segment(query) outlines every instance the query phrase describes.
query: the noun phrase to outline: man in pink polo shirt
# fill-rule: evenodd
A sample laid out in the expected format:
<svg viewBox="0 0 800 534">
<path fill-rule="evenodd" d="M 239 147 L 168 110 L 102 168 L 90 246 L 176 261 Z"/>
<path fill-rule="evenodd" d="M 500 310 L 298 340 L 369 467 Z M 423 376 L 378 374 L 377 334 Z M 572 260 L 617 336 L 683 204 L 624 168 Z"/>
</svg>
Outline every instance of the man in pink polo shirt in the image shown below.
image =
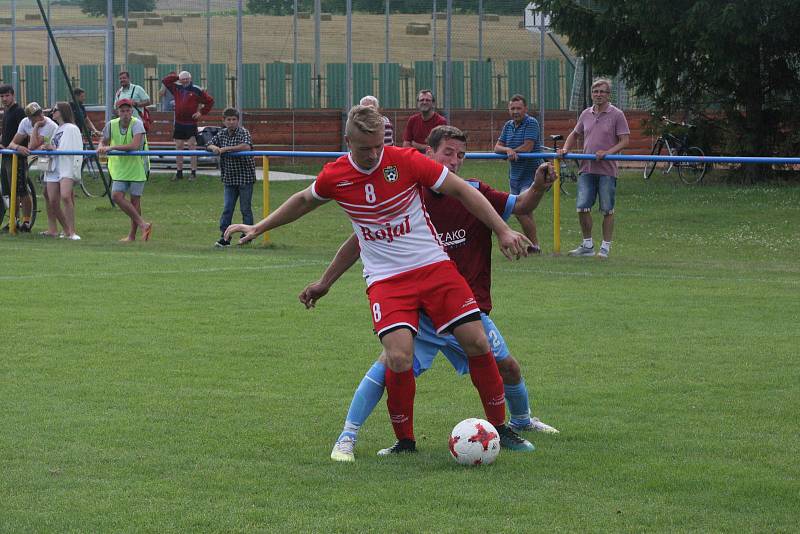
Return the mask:
<svg viewBox="0 0 800 534">
<path fill-rule="evenodd" d="M 616 162 L 604 159 L 608 155 L 617 154 L 628 145 L 630 132 L 624 113 L 609 102 L 612 81 L 602 78 L 594 81 L 591 87 L 591 94 L 593 105 L 582 112 L 573 131 L 569 135 L 558 154 L 563 155 L 575 146 L 578 135 L 583 137 L 584 154 L 595 153 L 596 160 L 582 160 L 577 192 L 576 207 L 584 241 L 575 249 L 568 255 L 581 257 L 596 256 L 592 236 L 593 223 L 591 209 L 598 195 L 603 221 L 602 229 L 603 239 L 597 256 L 602 259 L 606 259 L 610 252 L 614 222 L 615 191 L 618 171 Z"/>
</svg>

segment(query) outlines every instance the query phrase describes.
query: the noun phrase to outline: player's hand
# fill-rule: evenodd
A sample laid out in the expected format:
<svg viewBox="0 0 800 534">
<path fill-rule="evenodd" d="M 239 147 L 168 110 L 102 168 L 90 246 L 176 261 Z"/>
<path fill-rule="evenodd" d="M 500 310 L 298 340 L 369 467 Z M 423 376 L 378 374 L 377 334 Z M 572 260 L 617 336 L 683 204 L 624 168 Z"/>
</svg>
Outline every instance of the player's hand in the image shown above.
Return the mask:
<svg viewBox="0 0 800 534">
<path fill-rule="evenodd" d="M 195 120 L 197 120 L 201 117 L 201 113 L 199 111 L 192 114 L 192 118 Z"/>
<path fill-rule="evenodd" d="M 528 256 L 528 247 L 533 247 L 533 245 L 526 236 L 509 228 L 502 234 L 498 234 L 498 238 L 501 251 L 509 260 L 518 259 L 522 256 Z"/>
<path fill-rule="evenodd" d="M 236 224 L 228 226 L 225 231 L 224 236 L 226 240 L 230 241 L 233 234 L 239 232 L 244 234 L 238 241 L 239 244 L 244 244 L 251 241 L 259 235 L 254 225 Z"/>
<path fill-rule="evenodd" d="M 321 281 L 317 281 L 308 285 L 300 294 L 298 298 L 305 306 L 308 309 L 314 308 L 318 300 L 327 294 L 329 290 L 329 286 L 325 285 Z"/>
<path fill-rule="evenodd" d="M 595 154 L 597 160 L 601 160 L 605 158 L 605 157 L 608 153 L 608 151 L 604 150 L 597 150 Z"/>
<path fill-rule="evenodd" d="M 23 146 L 17 146 L 16 151 L 21 154 L 25 156 L 29 156 L 30 155 L 30 151 L 27 147 Z"/>
<path fill-rule="evenodd" d="M 218 155 L 221 153 L 221 149 L 217 146 L 213 145 L 209 145 L 205 148 L 210 151 L 217 155 Z"/>
<path fill-rule="evenodd" d="M 555 169 L 552 163 L 548 162 L 549 163 L 543 163 L 537 168 L 533 185 L 538 190 L 546 189 L 554 183 L 556 179 Z"/>
<path fill-rule="evenodd" d="M 558 157 L 563 157 L 567 152 L 565 149 L 561 148 L 560 148 L 556 150 L 556 153 Z"/>
<path fill-rule="evenodd" d="M 510 149 L 506 151 L 508 161 L 517 161 L 519 156 L 517 152 L 511 149 Z"/>
<path fill-rule="evenodd" d="M 98 147 L 96 151 L 98 155 L 105 155 L 111 150 L 110 146 L 103 145 L 103 146 Z"/>
</svg>

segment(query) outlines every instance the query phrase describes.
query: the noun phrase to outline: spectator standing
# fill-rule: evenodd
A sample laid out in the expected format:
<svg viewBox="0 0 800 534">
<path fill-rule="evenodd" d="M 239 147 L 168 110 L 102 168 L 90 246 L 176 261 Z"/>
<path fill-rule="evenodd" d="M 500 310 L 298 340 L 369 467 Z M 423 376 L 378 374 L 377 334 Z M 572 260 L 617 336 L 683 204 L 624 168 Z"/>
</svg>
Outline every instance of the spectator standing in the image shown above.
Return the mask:
<svg viewBox="0 0 800 534">
<path fill-rule="evenodd" d="M 131 220 L 130 233 L 119 241 L 130 242 L 135 241 L 137 230 L 141 230 L 144 241 L 148 241 L 152 231 L 152 224 L 144 220 L 141 215 L 141 198 L 149 172 L 149 165 L 146 157 L 126 156 L 108 156 L 108 169 L 112 179 L 112 199 Z M 104 128 L 98 154 L 107 154 L 110 150 L 125 151 L 135 151 L 147 149 L 146 134 L 142 121 L 133 117 L 133 102 L 127 98 L 116 103 L 118 118 L 109 121 Z M 125 196 L 126 192 L 131 196 L 129 201 Z"/>
<path fill-rule="evenodd" d="M 202 115 L 207 115 L 212 108 L 214 100 L 204 89 L 192 83 L 192 76 L 188 71 L 183 71 L 178 74 L 172 72 L 162 79 L 162 83 L 173 96 L 175 102 L 174 125 L 173 137 L 177 150 L 184 150 L 187 144 L 190 150 L 195 148 L 197 143 L 196 139 L 198 120 Z M 177 155 L 176 160 L 177 173 L 173 180 L 179 180 L 183 178 L 183 156 Z M 197 156 L 191 156 L 191 181 L 196 178 Z"/>
<path fill-rule="evenodd" d="M 30 156 L 30 150 L 38 150 L 52 138 L 58 127 L 54 121 L 44 115 L 42 108 L 37 102 L 31 102 L 24 109 L 26 117 L 20 122 L 16 133 L 7 148 L 16 150 L 24 156 Z M 23 220 L 22 231 L 30 231 L 30 222 L 26 227 L 24 223 L 26 210 L 29 215 L 33 209 L 29 198 L 26 203 L 23 196 Z M 43 232 L 39 235 L 57 237 L 58 233 L 50 232 Z M 18 164 L 27 168 L 28 161 L 24 157 Z M 44 192 L 45 199 L 47 199 L 47 188 Z M 20 191 L 26 191 L 23 186 Z M 31 205 L 30 209 L 25 207 Z M 19 172 L 17 178 L 19 181 Z"/>
<path fill-rule="evenodd" d="M 43 178 L 47 193 L 47 201 L 48 235 L 56 235 L 58 228 L 56 224 L 60 223 L 63 229 L 63 237 L 70 240 L 81 240 L 80 236 L 76 233 L 75 224 L 73 187 L 75 182 L 81 180 L 81 168 L 83 157 L 79 155 L 51 156 L 49 167 Z M 58 151 L 77 151 L 83 149 L 83 138 L 81 132 L 75 124 L 72 109 L 67 102 L 57 102 L 52 111 L 52 116 L 58 126 L 51 139 L 42 146 L 43 150 Z"/>
<path fill-rule="evenodd" d="M 593 105 L 582 112 L 573 131 L 568 136 L 558 154 L 563 155 L 575 146 L 578 137 L 583 137 L 583 153 L 595 153 L 595 160 L 581 160 L 581 165 L 576 202 L 576 207 L 583 238 L 581 245 L 571 251 L 568 255 L 584 257 L 595 255 L 592 233 L 593 223 L 591 209 L 598 197 L 603 220 L 602 228 L 603 240 L 597 255 L 600 259 L 607 259 L 610 252 L 614 225 L 615 197 L 618 169 L 615 161 L 606 160 L 605 156 L 619 153 L 628 145 L 630 132 L 626 117 L 622 111 L 610 103 L 611 80 L 600 78 L 593 82 L 591 89 Z"/>
<path fill-rule="evenodd" d="M 166 87 L 162 82 L 161 89 L 159 90 L 160 104 L 160 110 L 167 112 L 174 112 L 175 106 L 175 101 L 172 92 L 168 91 Z"/>
<path fill-rule="evenodd" d="M 12 85 L 1 85 L 0 90 L 0 97 L 4 110 L 2 122 L 2 134 L 0 140 L 0 148 L 10 148 L 17 133 L 20 124 L 25 118 L 25 112 L 15 100 L 15 93 Z M 18 159 L 17 180 L 17 194 L 22 204 L 20 231 L 29 233 L 31 228 L 32 202 L 28 192 L 24 186 L 28 159 L 21 155 Z M 10 194 L 11 186 L 10 177 L 12 173 L 12 155 L 3 155 L 0 170 L 0 180 L 2 180 L 2 191 L 5 196 Z"/>
<path fill-rule="evenodd" d="M 151 104 L 150 97 L 142 86 L 130 82 L 130 74 L 126 71 L 120 71 L 119 76 L 120 87 L 116 92 L 114 100 L 116 102 L 125 99 L 131 100 L 133 104 L 134 117 L 142 121 L 141 109 Z"/>
<path fill-rule="evenodd" d="M 389 118 L 381 114 L 383 120 L 385 129 L 384 132 L 384 146 L 390 146 L 394 145 L 394 131 L 393 126 Z M 379 101 L 376 96 L 368 95 L 360 99 L 360 105 L 372 107 L 380 113 Z"/>
<path fill-rule="evenodd" d="M 76 88 L 73 90 L 74 100 L 78 101 L 78 106 L 76 106 L 74 101 L 69 102 L 72 110 L 76 125 L 82 133 L 85 133 L 93 135 L 100 135 L 101 132 L 96 128 L 86 112 L 85 104 L 86 92 L 81 88 Z M 86 126 L 88 126 L 89 130 L 86 130 Z"/>
<path fill-rule="evenodd" d="M 223 112 L 224 128 L 217 133 L 209 142 L 207 149 L 220 156 L 221 179 L 224 186 L 224 205 L 219 227 L 221 232 L 221 236 L 214 246 L 223 248 L 230 246 L 230 241 L 225 238 L 225 231 L 231 223 L 237 199 L 238 199 L 244 225 L 253 225 L 253 214 L 251 205 L 254 184 L 256 180 L 254 159 L 250 156 L 231 157 L 228 153 L 253 149 L 251 137 L 249 131 L 239 125 L 240 119 L 239 112 L 233 108 L 226 108 Z"/>
<path fill-rule="evenodd" d="M 541 132 L 538 121 L 528 114 L 527 100 L 521 95 L 516 94 L 511 97 L 508 106 L 510 120 L 506 122 L 494 148 L 495 153 L 505 154 L 509 162 L 509 173 L 510 193 L 518 195 L 532 186 L 535 172 L 541 163 L 541 159 L 519 158 L 520 153 L 540 151 L 542 147 Z M 535 220 L 532 213 L 516 215 L 525 234 L 533 244 L 532 252 L 537 253 L 541 252 L 538 240 Z"/>
<path fill-rule="evenodd" d="M 436 126 L 447 125 L 447 119 L 435 111 L 435 97 L 431 90 L 424 89 L 419 92 L 417 102 L 418 113 L 413 114 L 409 119 L 406 125 L 403 136 L 403 147 L 413 147 L 424 154 L 427 149 L 427 139 L 430 133 Z"/>
</svg>

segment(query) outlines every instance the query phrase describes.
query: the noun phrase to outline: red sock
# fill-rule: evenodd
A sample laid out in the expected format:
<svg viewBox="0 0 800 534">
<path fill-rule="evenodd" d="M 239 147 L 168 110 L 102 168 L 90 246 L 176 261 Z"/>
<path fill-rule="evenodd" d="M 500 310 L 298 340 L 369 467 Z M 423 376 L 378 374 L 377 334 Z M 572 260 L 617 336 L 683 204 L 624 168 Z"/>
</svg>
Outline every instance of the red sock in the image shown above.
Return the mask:
<svg viewBox="0 0 800 534">
<path fill-rule="evenodd" d="M 493 353 L 490 352 L 480 356 L 468 358 L 470 376 L 479 394 L 484 407 L 486 418 L 492 425 L 497 426 L 504 424 L 505 420 L 505 406 L 504 387 Z"/>
<path fill-rule="evenodd" d="M 413 412 L 415 392 L 415 381 L 413 370 L 397 373 L 387 367 L 385 376 L 387 396 L 387 406 L 394 431 L 397 439 L 407 439 L 414 440 L 413 421 Z"/>
</svg>

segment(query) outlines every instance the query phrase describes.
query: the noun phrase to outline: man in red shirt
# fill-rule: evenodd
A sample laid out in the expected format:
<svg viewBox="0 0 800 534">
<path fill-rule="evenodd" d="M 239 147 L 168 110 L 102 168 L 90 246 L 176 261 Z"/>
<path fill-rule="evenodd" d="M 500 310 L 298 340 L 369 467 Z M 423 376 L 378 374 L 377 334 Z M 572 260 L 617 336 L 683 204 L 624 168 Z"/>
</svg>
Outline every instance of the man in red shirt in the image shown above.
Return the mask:
<svg viewBox="0 0 800 534">
<path fill-rule="evenodd" d="M 185 70 L 178 74 L 172 72 L 162 79 L 162 83 L 173 96 L 175 101 L 173 138 L 176 144 L 176 150 L 184 150 L 187 144 L 190 151 L 196 147 L 196 140 L 198 120 L 202 115 L 207 115 L 213 107 L 214 99 L 202 88 L 192 83 L 192 75 Z M 183 156 L 177 155 L 176 160 L 177 173 L 173 180 L 179 180 L 183 178 Z M 191 180 L 196 179 L 197 161 L 197 156 L 191 156 Z"/>
<path fill-rule="evenodd" d="M 531 416 L 527 388 L 521 374 L 519 363 L 510 353 L 501 333 L 489 316 L 492 306 L 490 290 L 491 284 L 491 260 L 492 238 L 490 229 L 470 213 L 454 198 L 425 189 L 424 201 L 437 232 L 449 255 L 471 287 L 481 310 L 481 317 L 503 380 L 510 418 L 509 425 L 515 430 L 531 430 L 548 433 L 558 433 L 556 429 Z M 332 460 L 350 462 L 355 461 L 354 448 L 358 432 L 384 393 L 385 358 L 382 354 L 365 375 L 354 394 L 342 431 L 331 454 Z M 440 336 L 435 333 L 428 318 L 423 315 L 420 319 L 420 328 L 414 343 L 414 375 L 418 376 L 431 367 L 435 356 L 441 351 L 459 374 L 468 373 L 468 361 L 465 353 L 452 335 Z M 553 165 L 543 164 L 535 171 L 536 178 L 531 188 L 517 196 L 496 190 L 477 180 L 468 180 L 469 184 L 487 198 L 494 208 L 505 220 L 513 214 L 529 213 L 533 211 L 554 179 Z M 458 172 L 464 160 L 466 149 L 466 134 L 453 126 L 439 126 L 429 135 L 427 155 L 453 172 Z M 308 285 L 298 297 L 309 309 L 329 291 L 333 283 L 357 261 L 359 255 L 357 240 L 353 234 L 342 246 L 320 280 Z M 501 446 L 514 450 L 532 450 L 527 441 L 520 442 L 501 439 Z"/>
<path fill-rule="evenodd" d="M 415 147 L 420 152 L 424 153 L 427 148 L 427 139 L 431 131 L 437 126 L 447 124 L 447 119 L 435 111 L 435 98 L 430 90 L 425 89 L 420 91 L 418 95 L 417 106 L 419 112 L 411 116 L 406 125 L 403 136 L 403 147 Z"/>
<path fill-rule="evenodd" d="M 453 196 L 497 234 L 501 251 L 510 259 L 526 255 L 530 242 L 521 234 L 510 229 L 483 195 L 445 167 L 410 149 L 384 146 L 384 126 L 380 114 L 371 107 L 356 106 L 349 111 L 345 134 L 349 153 L 326 165 L 311 186 L 293 195 L 275 211 L 256 225 L 231 225 L 225 232 L 226 239 L 239 232 L 245 233 L 239 243 L 246 243 L 264 232 L 295 220 L 332 199 L 337 201 L 350 218 L 359 242 L 374 328 L 382 343 L 388 367 L 386 374 L 387 402 L 397 442 L 381 453 L 389 454 L 416 450 L 413 426 L 415 383 L 413 371 L 413 335 L 417 331 L 420 309 L 429 316 L 437 333 L 452 332 L 468 356 L 470 376 L 480 396 L 486 416 L 502 436 L 517 436 L 505 423 L 505 404 L 502 380 L 480 319 L 480 309 L 469 287 L 445 252 L 422 202 L 422 187 Z"/>
</svg>

